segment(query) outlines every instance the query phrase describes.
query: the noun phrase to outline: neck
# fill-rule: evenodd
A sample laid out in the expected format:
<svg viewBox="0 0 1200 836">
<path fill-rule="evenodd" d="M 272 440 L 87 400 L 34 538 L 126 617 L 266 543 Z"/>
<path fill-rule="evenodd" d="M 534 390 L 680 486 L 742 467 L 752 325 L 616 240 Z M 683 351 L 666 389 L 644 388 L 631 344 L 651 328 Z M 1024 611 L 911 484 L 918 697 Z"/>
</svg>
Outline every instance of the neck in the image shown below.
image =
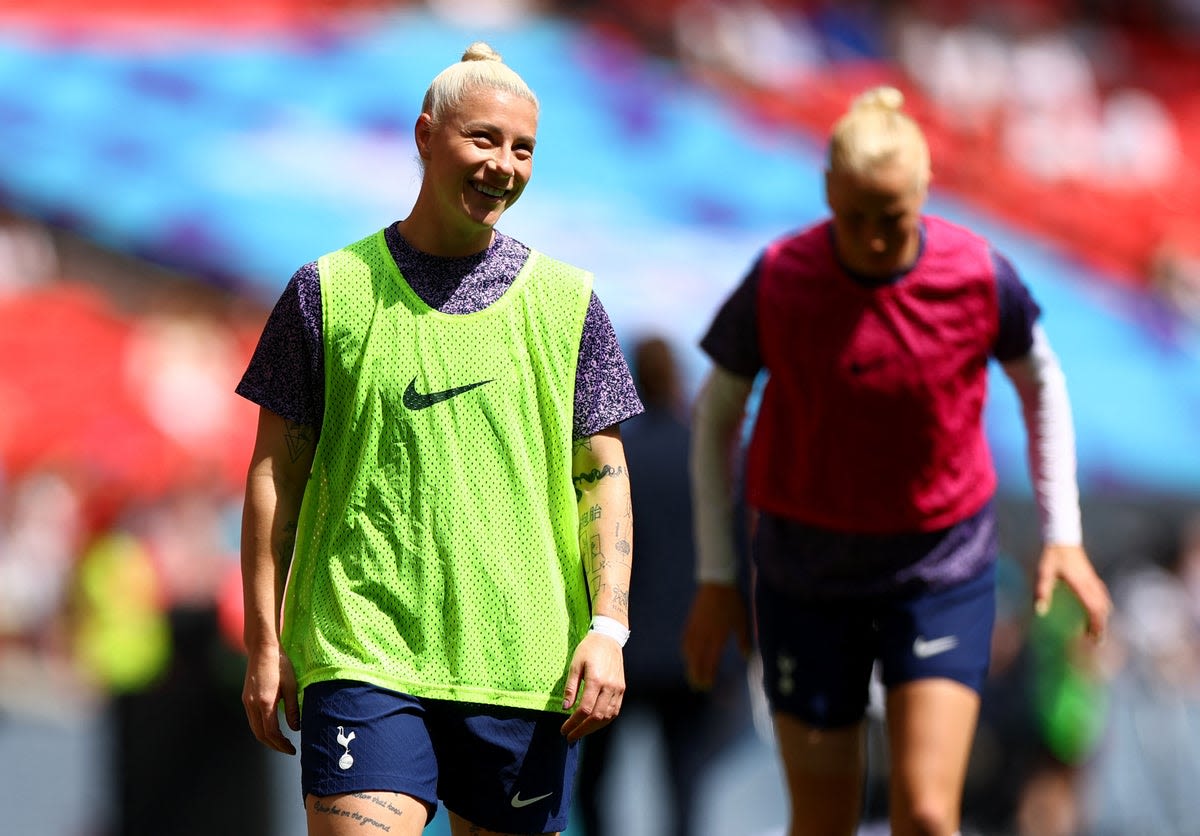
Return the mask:
<svg viewBox="0 0 1200 836">
<path fill-rule="evenodd" d="M 412 215 L 396 223 L 396 229 L 413 248 L 430 255 L 441 257 L 464 257 L 477 254 L 487 249 L 494 239 L 494 230 L 489 227 L 480 228 L 464 233 L 458 230 L 447 229 L 443 225 L 424 223 L 418 218 Z"/>
</svg>

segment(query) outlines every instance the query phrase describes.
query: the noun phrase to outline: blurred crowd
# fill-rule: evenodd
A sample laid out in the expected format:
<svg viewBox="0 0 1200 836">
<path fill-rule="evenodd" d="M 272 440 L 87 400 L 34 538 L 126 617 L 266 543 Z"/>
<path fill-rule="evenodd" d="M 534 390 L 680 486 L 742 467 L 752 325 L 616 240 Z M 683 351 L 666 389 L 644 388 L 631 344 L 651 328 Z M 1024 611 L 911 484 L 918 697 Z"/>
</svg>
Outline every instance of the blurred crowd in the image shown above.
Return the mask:
<svg viewBox="0 0 1200 836">
<path fill-rule="evenodd" d="M 769 118 L 823 133 L 857 91 L 882 80 L 901 88 L 930 136 L 937 185 L 1061 243 L 1085 259 L 1140 287 L 1153 287 L 1172 314 L 1195 322 L 1200 285 L 1200 5 L 1192 0 L 1164 0 L 1134 4 L 1077 0 L 1017 0 L 1001 3 L 936 0 L 677 0 L 577 2 L 558 4 L 626 35 L 729 91 L 753 118 Z"/>
<path fill-rule="evenodd" d="M 104 714 L 110 747 L 97 765 L 112 800 L 112 826 L 96 822 L 97 834 L 167 833 L 155 822 L 186 809 L 186 833 L 218 833 L 217 812 L 205 800 L 175 793 L 172 788 L 213 775 L 221 796 L 239 798 L 237 784 L 262 768 L 262 757 L 243 731 L 241 712 L 241 596 L 238 551 L 242 487 L 254 417 L 231 392 L 247 356 L 251 330 L 260 328 L 265 312 L 246 308 L 246 303 L 131 258 L 122 258 L 26 218 L 9 214 L 0 219 L 0 542 L 0 732 L 8 721 L 71 722 L 53 711 L 66 699 L 76 712 Z M 266 832 L 254 812 L 264 809 L 257 795 L 243 800 L 259 833 Z M 219 769 L 197 768 L 209 751 Z"/>
</svg>

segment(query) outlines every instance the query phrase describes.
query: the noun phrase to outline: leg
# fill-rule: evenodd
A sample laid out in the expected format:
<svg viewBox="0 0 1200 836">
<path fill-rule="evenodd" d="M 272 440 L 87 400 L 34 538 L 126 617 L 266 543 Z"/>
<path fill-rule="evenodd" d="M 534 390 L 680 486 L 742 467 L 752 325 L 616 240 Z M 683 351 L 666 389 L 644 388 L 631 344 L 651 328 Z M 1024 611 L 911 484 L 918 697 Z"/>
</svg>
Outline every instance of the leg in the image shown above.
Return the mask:
<svg viewBox="0 0 1200 836">
<path fill-rule="evenodd" d="M 948 679 L 923 679 L 890 688 L 887 700 L 888 735 L 891 757 L 890 788 L 890 818 L 893 836 L 952 836 L 960 827 L 962 792 L 980 705 L 978 693 L 962 684 Z"/>
<path fill-rule="evenodd" d="M 426 725 L 427 710 L 421 700 L 364 683 L 333 681 L 307 686 L 302 714 L 301 749 L 302 784 L 309 836 L 365 836 L 370 833 L 410 836 L 420 834 L 433 815 L 437 802 L 438 768 Z"/>
<path fill-rule="evenodd" d="M 863 774 L 865 766 L 864 724 L 834 729 L 817 729 L 788 714 L 775 713 L 775 727 L 791 805 L 789 836 L 852 836 L 856 830 L 861 811 Z"/>
<path fill-rule="evenodd" d="M 765 691 L 770 703 L 791 806 L 789 836 L 853 836 L 861 814 L 866 757 L 864 717 L 876 644 L 872 604 L 861 602 L 810 602 L 779 593 L 760 580 L 756 589 L 756 612 Z"/>
<path fill-rule="evenodd" d="M 889 785 L 890 817 L 894 836 L 951 836 L 960 828 L 963 787 L 980 709 L 980 692 L 988 669 L 995 610 L 994 568 L 989 567 L 970 580 L 943 589 L 921 591 L 894 603 L 881 617 L 880 629 L 884 639 L 881 670 L 888 697 L 886 708 L 891 766 Z"/>
<path fill-rule="evenodd" d="M 416 836 L 424 830 L 429 811 L 425 803 L 409 795 L 391 792 L 372 791 L 351 793 L 322 797 L 307 795 L 306 806 L 309 836 L 362 836 L 373 833 L 386 833 L 392 836 Z"/>
</svg>

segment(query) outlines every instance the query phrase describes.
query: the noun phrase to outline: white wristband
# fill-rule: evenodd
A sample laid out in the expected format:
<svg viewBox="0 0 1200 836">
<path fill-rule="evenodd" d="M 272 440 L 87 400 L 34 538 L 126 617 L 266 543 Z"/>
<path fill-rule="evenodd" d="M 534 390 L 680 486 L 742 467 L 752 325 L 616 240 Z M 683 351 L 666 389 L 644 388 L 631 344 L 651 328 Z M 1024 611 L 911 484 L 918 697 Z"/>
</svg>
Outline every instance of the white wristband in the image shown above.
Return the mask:
<svg viewBox="0 0 1200 836">
<path fill-rule="evenodd" d="M 630 635 L 630 630 L 613 618 L 601 615 L 595 615 L 591 622 L 590 631 L 602 634 L 613 639 L 623 648 Z"/>
</svg>

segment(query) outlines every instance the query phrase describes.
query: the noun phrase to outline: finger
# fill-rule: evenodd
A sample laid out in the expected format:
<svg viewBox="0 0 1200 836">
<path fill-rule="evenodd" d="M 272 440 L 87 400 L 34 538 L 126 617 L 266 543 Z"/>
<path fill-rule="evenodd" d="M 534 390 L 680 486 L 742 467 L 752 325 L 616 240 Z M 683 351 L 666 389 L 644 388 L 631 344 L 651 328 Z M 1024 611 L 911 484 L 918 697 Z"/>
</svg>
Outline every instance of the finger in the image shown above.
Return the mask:
<svg viewBox="0 0 1200 836">
<path fill-rule="evenodd" d="M 572 741 L 578 738 L 578 730 L 582 724 L 586 721 L 587 717 L 586 713 L 578 709 L 572 712 L 564 723 L 561 728 L 561 733 L 567 737 L 568 741 Z"/>
<path fill-rule="evenodd" d="M 579 685 L 582 678 L 582 665 L 573 659 L 569 668 L 566 680 L 564 692 L 563 709 L 570 709 L 576 702 Z"/>
<path fill-rule="evenodd" d="M 1103 640 L 1107 630 L 1107 625 L 1111 612 L 1111 602 L 1108 598 L 1107 593 L 1103 593 L 1100 604 L 1089 609 L 1089 632 L 1098 642 Z"/>
<path fill-rule="evenodd" d="M 1036 614 L 1042 617 L 1048 613 L 1057 577 L 1054 571 L 1046 567 L 1039 568 L 1035 589 L 1034 605 Z"/>
<path fill-rule="evenodd" d="M 601 717 L 594 714 L 590 715 L 578 709 L 564 725 L 563 731 L 567 738 L 568 742 L 575 742 L 609 724 L 616 716 Z"/>
<path fill-rule="evenodd" d="M 288 727 L 294 731 L 299 731 L 301 727 L 301 720 L 299 702 L 297 694 L 292 690 L 288 690 L 284 692 L 283 700 L 285 717 Z"/>
<path fill-rule="evenodd" d="M 266 734 L 266 743 L 272 748 L 286 754 L 295 754 L 294 744 L 282 733 L 278 720 L 278 709 L 274 706 L 264 719 L 264 730 Z"/>
</svg>

